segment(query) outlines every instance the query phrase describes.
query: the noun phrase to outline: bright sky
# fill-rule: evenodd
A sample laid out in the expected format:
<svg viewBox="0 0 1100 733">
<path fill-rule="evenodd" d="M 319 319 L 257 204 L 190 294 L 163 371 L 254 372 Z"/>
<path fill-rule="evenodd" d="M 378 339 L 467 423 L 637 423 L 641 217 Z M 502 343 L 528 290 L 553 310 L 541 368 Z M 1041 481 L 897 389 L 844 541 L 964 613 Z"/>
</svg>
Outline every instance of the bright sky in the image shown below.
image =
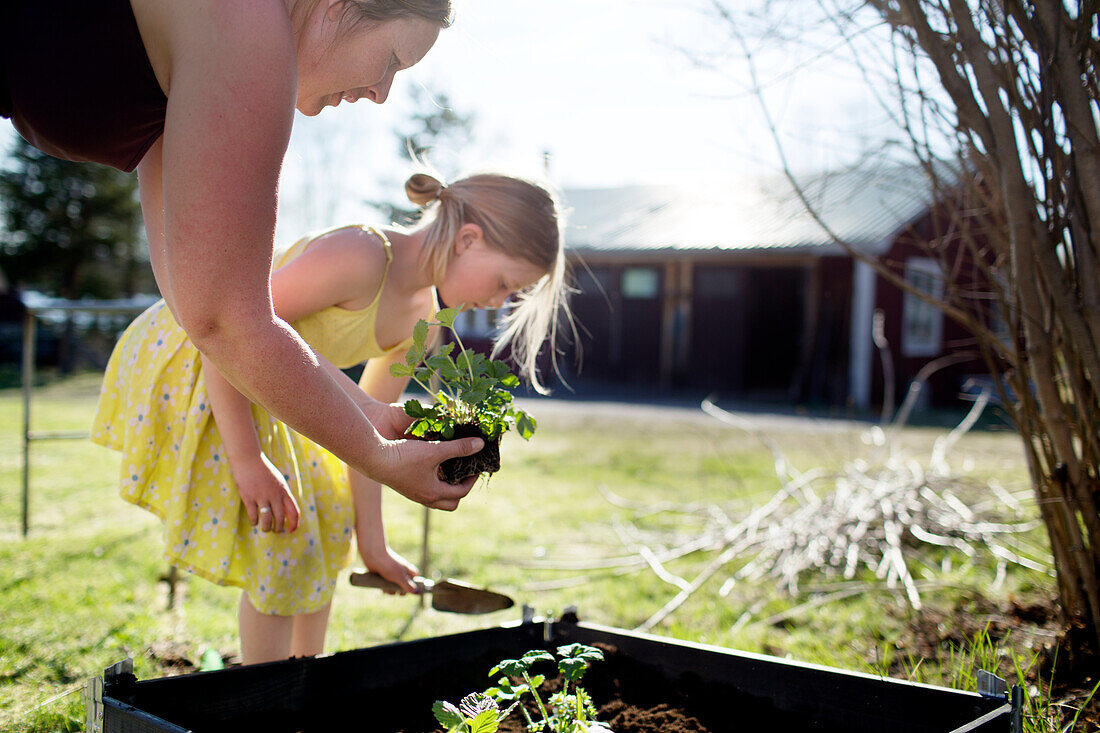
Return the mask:
<svg viewBox="0 0 1100 733">
<path fill-rule="evenodd" d="M 455 0 L 456 19 L 422 63 L 400 74 L 388 102 L 380 108 L 365 101 L 297 120 L 285 174 L 294 181 L 303 162 L 335 157 L 344 165 L 360 160 L 361 168 L 330 171 L 347 193 L 371 190 L 376 198 L 399 196 L 408 165 L 396 155 L 393 129 L 408 117 L 408 93 L 401 85 L 419 84 L 446 93 L 457 112 L 475 114 L 475 141 L 466 150 L 436 150 L 429 159 L 449 176 L 473 168 L 489 167 L 530 175 L 542 173 L 545 150 L 550 152 L 550 179 L 560 187 L 594 187 L 732 177 L 779 169 L 775 148 L 742 64 L 725 60 L 717 71 L 694 60 L 733 50 L 727 30 L 714 17 L 709 0 Z M 858 144 L 851 131 L 867 129 L 874 111 L 853 71 L 816 67 L 769 85 L 769 104 L 779 124 L 792 135 L 785 144 L 794 166 L 813 168 L 834 164 Z M 317 138 L 345 140 L 346 156 L 317 155 Z M 294 230 L 291 198 L 297 196 L 292 183 L 284 185 L 285 209 L 280 231 Z M 767 80 L 796 59 L 761 60 Z M 344 200 L 336 218 L 359 215 L 357 202 Z"/>
<path fill-rule="evenodd" d="M 475 115 L 475 141 L 464 150 L 437 150 L 430 159 L 447 175 L 485 166 L 525 174 L 542 173 L 545 150 L 550 152 L 550 180 L 558 186 L 605 186 L 732 177 L 777 169 L 777 156 L 742 67 L 727 61 L 718 72 L 691 60 L 730 47 L 729 34 L 714 17 L 707 0 L 455 0 L 456 20 L 420 65 L 399 74 L 389 101 L 381 107 L 366 101 L 327 110 L 318 118 L 297 117 L 285 168 L 279 238 L 282 242 L 309 229 L 371 216 L 363 199 L 394 198 L 410 168 L 398 155 L 394 129 L 406 121 L 410 109 L 407 85 L 418 84 L 447 94 L 457 111 Z M 835 69 L 806 72 L 771 87 L 769 102 L 783 127 L 795 136 L 788 144 L 795 165 L 812 168 L 836 162 L 837 148 L 852 148 L 851 131 L 867 127 L 870 103 L 861 94 L 853 74 L 841 79 Z M 737 7 L 743 0 L 728 0 L 727 6 Z"/>
</svg>

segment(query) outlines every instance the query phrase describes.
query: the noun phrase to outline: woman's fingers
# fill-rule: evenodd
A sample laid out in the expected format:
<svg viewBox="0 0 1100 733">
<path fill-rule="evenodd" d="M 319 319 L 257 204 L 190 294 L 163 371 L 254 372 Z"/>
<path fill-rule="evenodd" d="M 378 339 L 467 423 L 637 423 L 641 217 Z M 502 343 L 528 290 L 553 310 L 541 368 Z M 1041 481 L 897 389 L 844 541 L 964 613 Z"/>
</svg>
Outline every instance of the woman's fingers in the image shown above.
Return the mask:
<svg viewBox="0 0 1100 733">
<path fill-rule="evenodd" d="M 437 442 L 433 444 L 440 447 L 437 455 L 442 457 L 439 462 L 452 458 L 471 455 L 480 451 L 485 445 L 485 441 L 477 437 L 457 440 Z"/>
<path fill-rule="evenodd" d="M 254 502 L 244 502 L 248 516 L 250 525 L 254 527 L 259 523 L 259 516 L 258 505 Z"/>
</svg>

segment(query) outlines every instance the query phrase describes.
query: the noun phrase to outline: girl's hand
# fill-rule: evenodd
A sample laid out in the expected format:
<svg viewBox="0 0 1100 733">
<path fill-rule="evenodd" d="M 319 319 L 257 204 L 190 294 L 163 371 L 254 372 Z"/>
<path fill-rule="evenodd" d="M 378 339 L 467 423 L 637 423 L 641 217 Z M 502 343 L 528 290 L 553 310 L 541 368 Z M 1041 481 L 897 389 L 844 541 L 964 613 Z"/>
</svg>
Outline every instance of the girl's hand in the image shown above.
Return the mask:
<svg viewBox="0 0 1100 733">
<path fill-rule="evenodd" d="M 418 589 L 413 580 L 418 574 L 417 568 L 383 542 L 380 546 L 371 542 L 368 537 L 366 541 L 359 541 L 359 551 L 367 569 L 398 585 L 402 589 L 399 594 L 412 593 L 417 593 Z"/>
<path fill-rule="evenodd" d="M 300 514 L 298 504 L 282 474 L 262 452 L 257 459 L 245 461 L 229 461 L 240 497 L 246 508 L 251 526 L 259 526 L 265 532 L 285 530 L 292 533 L 298 528 Z"/>
</svg>

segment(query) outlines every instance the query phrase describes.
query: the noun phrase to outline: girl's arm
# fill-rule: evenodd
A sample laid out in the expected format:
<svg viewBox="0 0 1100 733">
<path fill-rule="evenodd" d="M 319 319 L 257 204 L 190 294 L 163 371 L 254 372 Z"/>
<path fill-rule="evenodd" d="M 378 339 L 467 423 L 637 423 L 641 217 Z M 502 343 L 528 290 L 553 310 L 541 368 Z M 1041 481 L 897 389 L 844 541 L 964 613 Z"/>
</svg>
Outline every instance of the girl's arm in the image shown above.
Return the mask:
<svg viewBox="0 0 1100 733">
<path fill-rule="evenodd" d="M 264 531 L 295 531 L 299 523 L 300 515 L 298 504 L 282 473 L 263 452 L 253 421 L 251 402 L 228 382 L 212 364 L 204 361 L 202 370 L 208 399 L 239 496 L 246 509 L 252 526 L 259 524 Z M 260 506 L 271 509 L 270 514 L 260 514 Z"/>
<path fill-rule="evenodd" d="M 149 224 L 150 249 L 158 284 L 174 314 L 196 346 L 236 388 L 295 429 L 333 451 L 347 463 L 425 505 L 452 511 L 474 482 L 452 487 L 439 480 L 436 471 L 441 460 L 477 451 L 482 442 L 475 439 L 436 444 L 385 440 L 372 423 L 392 438 L 400 425 L 393 410 L 374 401 L 355 402 L 342 382 L 274 312 L 269 286 L 278 176 L 289 136 L 296 94 L 296 55 L 290 23 L 283 2 L 227 2 L 171 5 L 165 31 L 172 61 L 164 136 L 140 165 L 142 205 Z"/>
<path fill-rule="evenodd" d="M 367 568 L 393 582 L 407 592 L 417 592 L 412 580 L 418 573 L 418 568 L 390 548 L 386 539 L 382 509 L 382 488 L 379 483 L 349 467 L 348 476 L 353 495 L 356 515 L 356 531 L 358 550 Z M 361 389 L 375 398 L 385 402 L 396 402 L 402 394 L 407 380 L 393 378 L 389 372 L 390 365 L 403 360 L 403 352 L 387 358 L 372 359 L 368 362 L 359 383 Z"/>
<path fill-rule="evenodd" d="M 289 322 L 366 293 L 373 295 L 381 284 L 385 258 L 381 243 L 359 228 L 350 228 L 323 235 L 309 244 L 308 249 L 293 262 L 272 274 L 272 296 L 276 314 Z M 253 422 L 251 402 L 225 379 L 212 363 L 204 360 L 203 371 L 207 394 L 239 494 L 253 526 L 260 524 L 265 531 L 285 528 L 293 533 L 299 523 L 299 507 L 282 474 L 263 453 Z M 261 507 L 268 507 L 272 513 L 264 517 L 258 512 Z"/>
</svg>

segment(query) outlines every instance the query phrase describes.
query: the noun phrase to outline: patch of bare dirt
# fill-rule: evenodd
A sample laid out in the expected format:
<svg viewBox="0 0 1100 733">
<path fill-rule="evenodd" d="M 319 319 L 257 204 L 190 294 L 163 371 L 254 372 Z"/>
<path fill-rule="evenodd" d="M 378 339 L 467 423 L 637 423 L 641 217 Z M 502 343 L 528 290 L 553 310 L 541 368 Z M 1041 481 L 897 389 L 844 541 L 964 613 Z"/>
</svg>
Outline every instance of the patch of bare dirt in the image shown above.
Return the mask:
<svg viewBox="0 0 1100 733">
<path fill-rule="evenodd" d="M 892 676 L 905 677 L 909 673 L 912 659 L 947 660 L 965 650 L 984 632 L 993 644 L 1011 639 L 1011 647 L 1037 650 L 1037 661 L 1027 669 L 1024 682 L 1032 695 L 1037 691 L 1042 699 L 1049 699 L 1049 705 L 1038 704 L 1039 713 L 1048 715 L 1047 725 L 1053 730 L 1063 730 L 1077 716 L 1076 731 L 1100 731 L 1100 693 L 1092 694 L 1100 680 L 1100 655 L 1097 651 L 1097 641 L 1079 625 L 1065 626 L 1060 617 L 1060 609 L 1055 599 L 1012 599 L 993 601 L 975 593 L 948 611 L 926 608 L 912 618 L 906 635 L 897 642 L 898 656 L 889 670 Z M 1006 679 L 1009 685 L 1019 684 L 1019 676 L 1013 661 L 1006 657 L 999 668 L 988 670 Z"/>
</svg>

